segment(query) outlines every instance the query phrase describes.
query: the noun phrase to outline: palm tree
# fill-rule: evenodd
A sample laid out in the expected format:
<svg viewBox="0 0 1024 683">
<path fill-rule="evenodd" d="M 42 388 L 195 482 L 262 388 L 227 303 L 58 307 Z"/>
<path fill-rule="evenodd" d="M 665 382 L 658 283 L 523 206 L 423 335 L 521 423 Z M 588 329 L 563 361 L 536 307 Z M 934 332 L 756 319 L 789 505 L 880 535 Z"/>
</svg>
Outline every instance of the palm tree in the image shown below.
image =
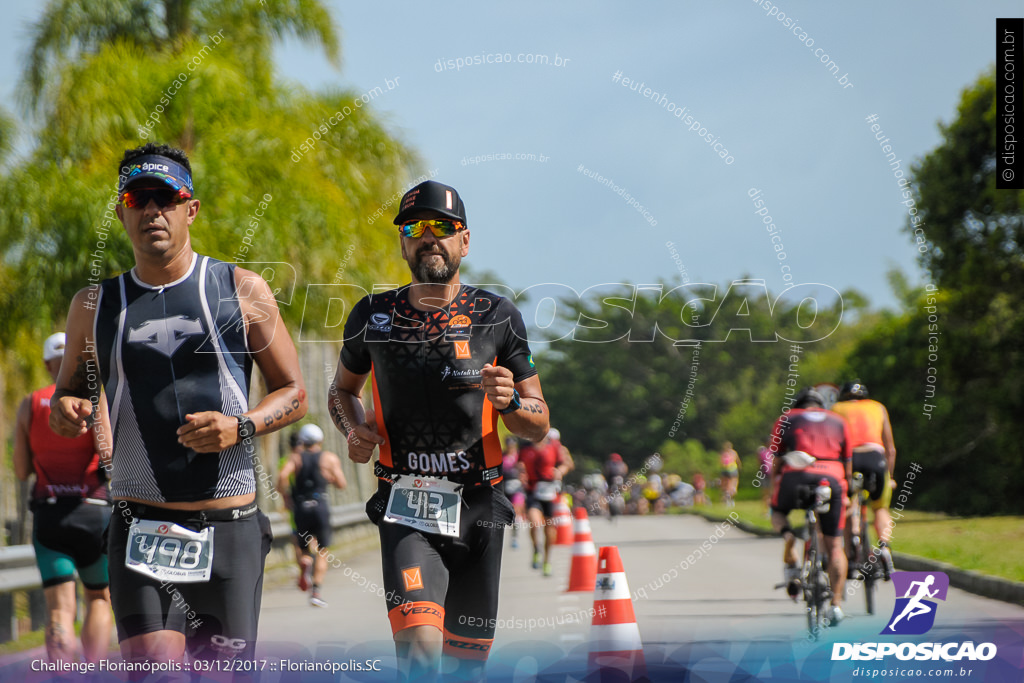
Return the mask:
<svg viewBox="0 0 1024 683">
<path fill-rule="evenodd" d="M 316 93 L 272 80 L 271 48 L 273 40 L 289 33 L 322 45 L 328 56 L 338 62 L 338 38 L 325 8 L 315 0 L 127 0 L 52 0 L 36 26 L 22 80 L 23 94 L 33 115 L 34 144 L 26 159 L 0 168 L 0 319 L 0 372 L 8 381 L 7 405 L 23 387 L 40 380 L 36 352 L 42 339 L 61 324 L 73 293 L 92 281 L 119 273 L 132 264 L 131 248 L 109 206 L 123 150 L 152 141 L 166 142 L 189 152 L 203 209 L 192 233 L 195 249 L 227 261 L 278 263 L 274 266 L 249 266 L 273 278 L 284 317 L 295 327 L 305 317 L 304 338 L 322 331 L 330 297 L 342 296 L 328 288 L 310 288 L 317 296 L 305 297 L 308 284 L 400 282 L 404 272 L 390 231 L 366 221 L 414 175 L 420 166 L 416 156 L 380 123 L 370 104 L 357 103 L 358 93 L 341 89 Z M 314 134 L 316 145 L 294 162 L 293 151 Z M 0 152 L 12 128 L 0 117 Z M 360 290 L 350 286 L 342 297 L 350 305 Z M 199 57 L 193 71 L 185 67 Z"/>
<path fill-rule="evenodd" d="M 292 34 L 307 42 L 321 45 L 330 61 L 337 66 L 340 62 L 339 40 L 328 11 L 319 0 L 86 0 L 51 0 L 40 19 L 31 29 L 33 38 L 21 84 L 23 99 L 32 108 L 39 106 L 51 76 L 63 66 L 97 51 L 105 45 L 122 42 L 153 52 L 182 53 L 185 44 L 227 30 L 237 53 L 245 56 L 240 62 L 248 66 L 248 75 L 260 84 L 266 84 L 269 79 L 273 41 Z"/>
</svg>

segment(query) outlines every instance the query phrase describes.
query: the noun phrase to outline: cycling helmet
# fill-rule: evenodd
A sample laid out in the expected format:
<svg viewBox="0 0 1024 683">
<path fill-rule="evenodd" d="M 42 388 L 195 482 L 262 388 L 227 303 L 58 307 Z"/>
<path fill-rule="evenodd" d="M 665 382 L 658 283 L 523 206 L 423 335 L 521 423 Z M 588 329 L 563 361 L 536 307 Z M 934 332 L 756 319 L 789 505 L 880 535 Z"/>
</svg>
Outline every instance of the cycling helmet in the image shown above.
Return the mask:
<svg viewBox="0 0 1024 683">
<path fill-rule="evenodd" d="M 841 388 L 838 400 L 843 401 L 868 398 L 868 388 L 858 380 L 852 381 L 847 381 Z"/>
<path fill-rule="evenodd" d="M 798 409 L 802 408 L 813 407 L 823 408 L 825 404 L 825 400 L 819 392 L 811 387 L 806 387 L 799 392 L 794 399 L 793 407 Z"/>
</svg>

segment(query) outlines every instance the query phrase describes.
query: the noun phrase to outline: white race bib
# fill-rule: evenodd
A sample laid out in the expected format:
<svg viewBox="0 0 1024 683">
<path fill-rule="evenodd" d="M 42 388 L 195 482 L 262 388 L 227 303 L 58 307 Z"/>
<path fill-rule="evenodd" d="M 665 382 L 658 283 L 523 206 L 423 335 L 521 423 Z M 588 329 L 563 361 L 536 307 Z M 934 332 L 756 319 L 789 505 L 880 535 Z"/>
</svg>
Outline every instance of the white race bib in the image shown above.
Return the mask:
<svg viewBox="0 0 1024 683">
<path fill-rule="evenodd" d="M 536 484 L 534 491 L 534 496 L 537 500 L 545 502 L 552 501 L 556 499 L 560 489 L 559 482 L 555 481 L 541 481 Z"/>
<path fill-rule="evenodd" d="M 462 498 L 456 490 L 460 485 L 454 482 L 432 477 L 413 475 L 402 475 L 392 486 L 387 508 L 383 519 L 387 522 L 405 525 L 427 533 L 435 533 L 454 537 L 459 535 Z"/>
<path fill-rule="evenodd" d="M 210 581 L 214 546 L 213 540 L 214 528 L 208 527 L 198 533 L 170 522 L 155 520 L 143 520 L 135 519 L 129 529 L 125 562 L 127 568 L 152 578 L 179 583 L 193 583 Z"/>
</svg>

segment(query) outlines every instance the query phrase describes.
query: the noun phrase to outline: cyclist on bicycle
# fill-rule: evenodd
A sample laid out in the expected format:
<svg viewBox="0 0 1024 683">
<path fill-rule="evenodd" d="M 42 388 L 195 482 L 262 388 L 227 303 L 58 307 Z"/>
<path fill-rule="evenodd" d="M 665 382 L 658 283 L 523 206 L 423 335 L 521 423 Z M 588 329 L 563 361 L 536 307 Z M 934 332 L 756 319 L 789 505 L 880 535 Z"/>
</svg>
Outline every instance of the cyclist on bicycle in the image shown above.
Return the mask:
<svg viewBox="0 0 1024 683">
<path fill-rule="evenodd" d="M 874 514 L 874 524 L 886 581 L 893 570 L 889 543 L 892 525 L 889 507 L 895 482 L 893 477 L 896 454 L 891 426 L 887 410 L 882 403 L 868 398 L 868 388 L 856 380 L 847 382 L 841 388 L 838 401 L 831 409 L 845 418 L 849 426 L 852 443 L 852 470 L 863 474 L 865 488 L 868 492 Z M 847 528 L 848 544 L 853 530 Z"/>
<path fill-rule="evenodd" d="M 840 416 L 823 408 L 824 398 L 816 391 L 808 387 L 799 392 L 794 400 L 793 409 L 779 417 L 772 434 L 780 438 L 779 452 L 787 454 L 774 460 L 775 483 L 771 503 L 773 529 L 784 537 L 785 578 L 789 594 L 795 598 L 798 589 L 794 582 L 800 576 L 794 549 L 795 536 L 788 523 L 787 514 L 794 509 L 804 509 L 813 504 L 813 492 L 823 478 L 827 481 L 831 490 L 828 511 L 819 513 L 820 527 L 825 540 L 824 548 L 829 558 L 828 571 L 833 591 L 831 622 L 834 626 L 844 618 L 840 605 L 843 596 L 848 564 L 843 549 L 842 531 L 845 524 L 845 509 L 847 485 L 852 475 L 850 459 L 851 450 L 848 426 Z M 795 451 L 804 453 L 804 461 L 788 456 Z"/>
</svg>

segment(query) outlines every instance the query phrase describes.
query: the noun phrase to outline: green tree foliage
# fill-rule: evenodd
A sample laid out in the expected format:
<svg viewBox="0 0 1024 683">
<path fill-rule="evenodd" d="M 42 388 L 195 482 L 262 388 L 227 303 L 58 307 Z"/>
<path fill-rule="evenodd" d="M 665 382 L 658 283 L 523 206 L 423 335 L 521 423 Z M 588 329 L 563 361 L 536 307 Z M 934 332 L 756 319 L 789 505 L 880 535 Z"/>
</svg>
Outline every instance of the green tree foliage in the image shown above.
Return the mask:
<svg viewBox="0 0 1024 683">
<path fill-rule="evenodd" d="M 382 221 L 369 228 L 366 219 L 400 191 L 419 166 L 415 154 L 390 134 L 373 112 L 373 98 L 387 96 L 385 88 L 366 94 L 339 89 L 316 93 L 272 80 L 271 43 L 287 33 L 321 45 L 337 61 L 339 40 L 325 8 L 314 0 L 234 1 L 172 0 L 53 0 L 37 25 L 22 90 L 34 114 L 34 145 L 28 158 L 0 172 L 5 211 L 0 212 L 0 331 L 9 402 L 41 377 L 37 355 L 41 340 L 62 324 L 71 295 L 86 284 L 117 274 L 132 265 L 131 249 L 111 205 L 122 152 L 152 140 L 186 149 L 192 162 L 200 214 L 192 230 L 193 247 L 220 259 L 245 263 L 274 262 L 272 266 L 251 266 L 271 281 L 292 330 L 306 340 L 336 333 L 327 317 L 331 296 L 351 304 L 362 292 L 348 283 L 397 283 L 405 275 L 394 235 Z M 0 121 L 0 144 L 8 137 Z M 308 150 L 296 153 L 305 140 Z"/>
<path fill-rule="evenodd" d="M 906 224 L 907 233 L 920 242 L 921 262 L 931 277 L 926 290 L 907 291 L 905 312 L 888 318 L 861 341 L 848 360 L 848 373 L 859 375 L 890 410 L 898 449 L 897 478 L 915 461 L 925 468 L 917 479 L 912 505 L 957 513 L 1022 512 L 1024 504 L 1019 492 L 1024 488 L 1024 421 L 1024 359 L 1021 342 L 1024 328 L 1024 192 L 995 189 L 995 72 L 989 71 L 963 91 L 955 120 L 939 126 L 943 141 L 913 167 L 912 206 L 919 213 Z"/>
<path fill-rule="evenodd" d="M 566 337 L 549 344 L 543 356 L 545 393 L 564 442 L 577 452 L 603 461 L 609 452 L 619 452 L 633 470 L 658 449 L 673 456 L 673 467 L 679 467 L 693 447 L 681 445 L 693 438 L 703 449 L 717 452 L 724 440 L 732 442 L 752 473 L 754 455 L 782 410 L 801 386 L 834 380 L 845 348 L 852 346 L 850 332 L 839 324 L 843 314 L 843 299 L 825 300 L 811 324 L 812 307 L 802 303 L 803 293 L 768 294 L 762 282 L 741 280 L 726 286 L 693 285 L 649 291 L 633 296 L 631 286 L 621 285 L 563 305 Z M 794 350 L 792 340 L 816 340 Z M 852 296 L 859 307 L 863 299 Z"/>
</svg>

